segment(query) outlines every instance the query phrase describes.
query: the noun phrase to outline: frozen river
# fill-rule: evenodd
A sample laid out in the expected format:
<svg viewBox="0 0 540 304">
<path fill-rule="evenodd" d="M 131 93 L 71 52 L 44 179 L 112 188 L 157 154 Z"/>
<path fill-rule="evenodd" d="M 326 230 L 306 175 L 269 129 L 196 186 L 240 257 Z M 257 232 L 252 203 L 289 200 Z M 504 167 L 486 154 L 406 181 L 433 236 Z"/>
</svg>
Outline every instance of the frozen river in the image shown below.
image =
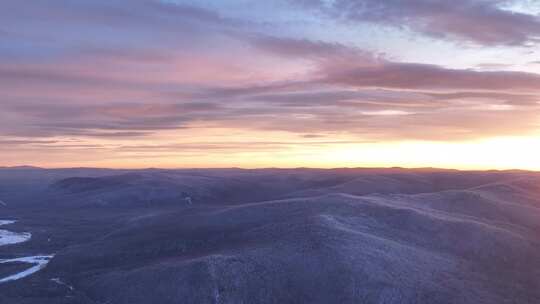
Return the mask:
<svg viewBox="0 0 540 304">
<path fill-rule="evenodd" d="M 27 263 L 31 265 L 29 268 L 14 274 L 9 275 L 0 279 L 0 283 L 17 280 L 28 276 L 44 268 L 53 256 L 54 255 L 40 255 L 36 256 L 31 256 L 9 259 L 0 259 L 0 264 L 15 263 Z M 2 246 L 20 243 L 30 240 L 32 234 L 28 232 L 15 232 L 3 229 L 0 229 L 0 246 Z M 0 220 L 0 226 L 7 226 L 16 222 L 12 220 Z"/>
</svg>

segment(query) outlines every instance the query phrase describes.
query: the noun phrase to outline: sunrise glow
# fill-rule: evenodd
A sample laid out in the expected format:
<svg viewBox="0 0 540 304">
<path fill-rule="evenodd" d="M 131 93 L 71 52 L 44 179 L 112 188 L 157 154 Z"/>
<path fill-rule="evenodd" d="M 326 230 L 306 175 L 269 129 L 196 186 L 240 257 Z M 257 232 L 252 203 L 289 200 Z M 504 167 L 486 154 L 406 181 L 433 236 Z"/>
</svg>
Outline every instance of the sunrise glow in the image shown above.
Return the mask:
<svg viewBox="0 0 540 304">
<path fill-rule="evenodd" d="M 140 168 L 151 167 L 358 167 L 438 167 L 462 169 L 517 169 L 540 170 L 540 55 L 537 44 L 540 25 L 535 6 L 530 1 L 486 2 L 464 1 L 464 10 L 443 2 L 380 3 L 376 1 L 268 1 L 148 1 L 92 1 L 73 4 L 7 1 L 0 14 L 0 166 L 28 164 L 46 167 L 96 166 Z"/>
</svg>

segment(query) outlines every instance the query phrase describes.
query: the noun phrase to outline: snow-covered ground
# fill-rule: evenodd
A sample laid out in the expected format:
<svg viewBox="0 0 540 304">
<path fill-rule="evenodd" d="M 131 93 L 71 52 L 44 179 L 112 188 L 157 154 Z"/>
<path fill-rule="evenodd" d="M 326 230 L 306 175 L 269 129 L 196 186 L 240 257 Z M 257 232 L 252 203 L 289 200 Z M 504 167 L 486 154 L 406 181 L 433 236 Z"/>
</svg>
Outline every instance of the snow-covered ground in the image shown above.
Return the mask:
<svg viewBox="0 0 540 304">
<path fill-rule="evenodd" d="M 31 233 L 25 232 L 19 233 L 0 229 L 0 246 L 21 243 L 27 241 L 31 238 Z M 16 221 L 8 220 L 0 220 L 0 226 L 12 224 Z"/>
<path fill-rule="evenodd" d="M 53 256 L 54 255 L 40 255 L 38 256 L 32 256 L 10 259 L 0 259 L 0 264 L 19 262 L 33 264 L 33 266 L 25 270 L 15 274 L 8 276 L 4 278 L 0 278 L 0 283 L 16 280 L 26 277 L 44 268 Z M 0 246 L 21 243 L 27 241 L 31 238 L 31 233 L 26 232 L 20 233 L 10 231 L 6 230 L 0 230 Z M 16 223 L 12 220 L 0 220 L 0 226 Z"/>
<path fill-rule="evenodd" d="M 16 280 L 26 277 L 44 268 L 53 256 L 54 255 L 41 255 L 39 256 L 33 256 L 18 258 L 10 259 L 6 259 L 0 260 L 0 264 L 18 262 L 33 264 L 35 265 L 25 270 L 7 277 L 0 279 L 0 283 Z"/>
</svg>

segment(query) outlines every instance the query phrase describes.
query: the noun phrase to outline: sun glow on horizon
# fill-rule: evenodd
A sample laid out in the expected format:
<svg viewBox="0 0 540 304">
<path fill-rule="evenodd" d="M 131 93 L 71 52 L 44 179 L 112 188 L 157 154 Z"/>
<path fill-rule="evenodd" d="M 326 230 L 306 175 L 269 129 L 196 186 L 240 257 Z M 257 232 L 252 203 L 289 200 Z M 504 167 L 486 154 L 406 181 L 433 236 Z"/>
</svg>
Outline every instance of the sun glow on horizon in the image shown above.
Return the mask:
<svg viewBox="0 0 540 304">
<path fill-rule="evenodd" d="M 516 137 L 499 137 L 478 140 L 449 142 L 431 141 L 355 142 L 351 140 L 326 141 L 321 139 L 296 142 L 290 138 L 279 141 L 269 136 L 256 142 L 240 136 L 235 140 L 227 140 L 217 143 L 185 143 L 163 147 L 155 146 L 154 149 L 133 147 L 128 149 L 124 146 L 115 149 L 124 149 L 123 153 L 112 158 L 110 152 L 104 151 L 88 154 L 84 159 L 79 155 L 80 151 L 62 151 L 63 158 L 53 155 L 47 159 L 24 162 L 23 163 L 46 167 L 77 167 L 81 166 L 119 168 L 216 168 L 237 167 L 250 169 L 274 167 L 287 168 L 306 167 L 323 168 L 358 167 L 393 167 L 416 168 L 426 167 L 467 170 L 504 170 L 509 169 L 540 170 L 540 136 Z M 21 165 L 22 163 L 8 160 L 4 165 Z M 24 157 L 24 150 L 17 159 Z"/>
<path fill-rule="evenodd" d="M 509 169 L 540 170 L 540 137 L 498 137 L 496 138 L 459 142 L 411 141 L 388 143 L 349 147 L 345 149 L 339 148 L 331 154 L 333 159 L 339 159 L 343 163 L 352 164 L 362 166 L 388 167 L 395 166 L 412 168 L 425 167 L 431 167 L 455 169 L 478 169 L 482 170 L 499 169 Z"/>
</svg>

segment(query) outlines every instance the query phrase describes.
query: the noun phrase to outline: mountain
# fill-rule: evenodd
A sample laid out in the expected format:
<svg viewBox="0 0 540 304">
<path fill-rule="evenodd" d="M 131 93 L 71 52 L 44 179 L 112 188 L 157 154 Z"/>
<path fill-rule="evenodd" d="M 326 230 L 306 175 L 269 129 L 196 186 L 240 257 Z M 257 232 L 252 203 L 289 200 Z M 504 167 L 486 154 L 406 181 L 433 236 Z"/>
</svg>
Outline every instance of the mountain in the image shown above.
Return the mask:
<svg viewBox="0 0 540 304">
<path fill-rule="evenodd" d="M 254 170 L 231 169 L 165 170 L 43 170 L 43 185 L 32 188 L 22 178 L 12 178 L 10 184 L 26 190 L 26 197 L 42 199 L 30 201 L 14 200 L 0 215 L 19 220 L 10 226 L 11 231 L 32 231 L 32 239 L 26 243 L 0 247 L 0 259 L 24 255 L 55 254 L 45 268 L 29 277 L 0 285 L 0 303 L 352 303 L 540 303 L 540 173 L 520 171 L 462 171 L 427 169 L 393 169 L 276 169 Z M 21 265 L 11 265 L 0 273 L 13 271 Z M 0 169 L 0 178 L 9 179 Z M 37 183 L 39 174 L 30 178 Z"/>
</svg>

